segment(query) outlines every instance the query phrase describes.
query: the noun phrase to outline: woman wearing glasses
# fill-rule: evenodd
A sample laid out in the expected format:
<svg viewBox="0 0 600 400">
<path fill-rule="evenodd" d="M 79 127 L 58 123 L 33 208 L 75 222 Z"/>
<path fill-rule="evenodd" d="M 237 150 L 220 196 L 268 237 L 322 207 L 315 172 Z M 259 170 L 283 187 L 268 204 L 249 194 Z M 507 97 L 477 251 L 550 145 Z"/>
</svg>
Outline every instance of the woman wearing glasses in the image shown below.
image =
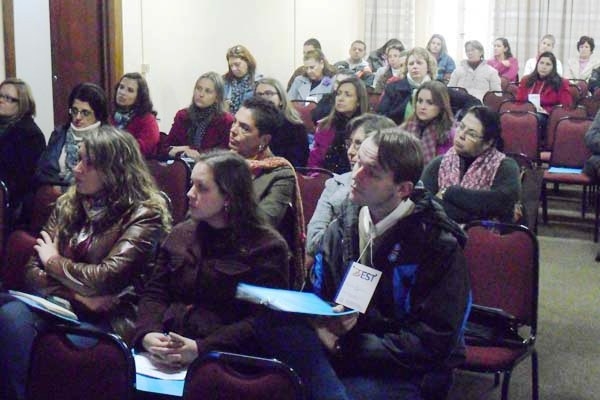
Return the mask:
<svg viewBox="0 0 600 400">
<path fill-rule="evenodd" d="M 36 106 L 28 84 L 19 79 L 15 78 L 8 78 L 0 84 L 0 180 L 4 182 L 8 188 L 11 207 L 17 213 L 31 190 L 33 177 L 38 160 L 46 146 L 44 135 L 33 120 L 36 112 Z"/>
<path fill-rule="evenodd" d="M 70 118 L 69 123 L 55 129 L 50 138 L 46 149 L 40 158 L 36 172 L 35 179 L 38 184 L 47 184 L 58 185 L 66 188 L 74 182 L 73 169 L 78 162 L 78 148 L 85 135 L 103 125 L 108 124 L 107 98 L 103 89 L 96 84 L 88 83 L 81 83 L 72 90 L 69 96 L 69 104 L 68 113 Z"/>
<path fill-rule="evenodd" d="M 520 189 L 519 168 L 516 162 L 502 153 L 503 144 L 501 136 L 501 126 L 498 114 L 483 106 L 477 106 L 469 109 L 459 124 L 454 137 L 454 146 L 444 155 L 436 158 L 426 166 L 422 176 L 422 181 L 429 192 L 434 193 L 443 206 L 448 216 L 457 222 L 462 223 L 478 219 L 497 219 L 504 222 L 512 222 L 514 217 L 514 206 L 519 197 Z"/>
<path fill-rule="evenodd" d="M 285 91 L 280 82 L 275 79 L 268 78 L 259 79 L 255 90 L 255 96 L 264 98 L 272 103 L 279 108 L 284 117 L 283 125 L 279 130 L 277 134 L 273 136 L 269 145 L 274 155 L 285 158 L 295 167 L 302 167 L 306 166 L 309 152 L 308 137 L 306 129 L 299 114 L 289 100 Z"/>
</svg>

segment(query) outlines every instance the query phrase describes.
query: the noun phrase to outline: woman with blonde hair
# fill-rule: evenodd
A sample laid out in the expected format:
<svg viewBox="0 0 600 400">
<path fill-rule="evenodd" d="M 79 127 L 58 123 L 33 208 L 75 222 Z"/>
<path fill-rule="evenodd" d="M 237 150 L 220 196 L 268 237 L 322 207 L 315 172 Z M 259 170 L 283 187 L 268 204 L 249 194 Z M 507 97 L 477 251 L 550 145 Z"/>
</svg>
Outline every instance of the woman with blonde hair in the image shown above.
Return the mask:
<svg viewBox="0 0 600 400">
<path fill-rule="evenodd" d="M 229 130 L 233 122 L 233 115 L 228 112 L 225 97 L 224 82 L 221 76 L 215 72 L 208 72 L 203 74 L 196 80 L 190 105 L 186 108 L 179 110 L 176 114 L 169 134 L 162 139 L 159 148 L 159 156 L 172 158 L 181 156 L 195 159 L 200 153 L 213 148 L 228 148 Z"/>
<path fill-rule="evenodd" d="M 75 182 L 57 202 L 34 247 L 35 252 L 24 269 L 27 291 L 38 295 L 59 297 L 73 309 L 82 325 L 91 325 L 98 329 L 116 333 L 126 340 L 130 340 L 136 313 L 137 297 L 151 268 L 160 242 L 170 227 L 171 218 L 165 201 L 156 187 L 135 140 L 129 133 L 104 125 L 87 133 L 82 139 L 78 154 L 79 160 L 74 168 Z M 34 338 L 39 332 L 49 328 L 56 321 L 55 317 L 35 310 L 14 299 L 0 298 L 0 343 L 0 399 L 23 399 L 29 356 Z"/>
<path fill-rule="evenodd" d="M 231 114 L 235 114 L 241 105 L 243 101 L 253 96 L 253 90 L 256 78 L 257 80 L 256 69 L 257 64 L 254 57 L 246 47 L 242 45 L 236 45 L 227 50 L 226 57 L 228 65 L 228 70 L 223 76 L 225 84 L 225 98 Z"/>
<path fill-rule="evenodd" d="M 263 78 L 258 80 L 255 90 L 255 96 L 261 97 L 271 102 L 280 109 L 283 115 L 284 119 L 282 127 L 271 140 L 270 147 L 274 155 L 286 158 L 295 167 L 302 167 L 306 166 L 309 150 L 307 130 L 298 112 L 289 100 L 285 91 L 282 85 L 278 80 L 271 78 Z"/>
</svg>

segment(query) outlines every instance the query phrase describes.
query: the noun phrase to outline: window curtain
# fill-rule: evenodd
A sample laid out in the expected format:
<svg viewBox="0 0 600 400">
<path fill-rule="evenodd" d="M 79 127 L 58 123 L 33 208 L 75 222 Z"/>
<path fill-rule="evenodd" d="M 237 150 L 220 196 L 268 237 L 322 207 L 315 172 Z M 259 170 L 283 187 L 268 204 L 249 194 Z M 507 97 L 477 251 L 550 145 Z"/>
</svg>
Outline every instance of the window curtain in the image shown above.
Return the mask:
<svg viewBox="0 0 600 400">
<path fill-rule="evenodd" d="M 411 48 L 415 40 L 415 0 L 366 0 L 365 5 L 365 41 L 370 52 L 384 45 L 389 39 L 396 38 L 402 41 L 406 48 Z"/>
<path fill-rule="evenodd" d="M 526 60 L 537 55 L 539 40 L 544 34 L 553 34 L 556 39 L 554 54 L 565 66 L 568 59 L 578 56 L 576 44 L 580 36 L 585 35 L 593 37 L 597 45 L 595 55 L 600 52 L 599 41 L 600 37 L 594 37 L 598 32 L 598 17 L 600 13 L 600 2 L 593 0 L 496 0 L 494 11 L 494 31 L 496 37 L 508 37 L 513 53 L 518 58 L 521 72 L 525 64 Z"/>
</svg>

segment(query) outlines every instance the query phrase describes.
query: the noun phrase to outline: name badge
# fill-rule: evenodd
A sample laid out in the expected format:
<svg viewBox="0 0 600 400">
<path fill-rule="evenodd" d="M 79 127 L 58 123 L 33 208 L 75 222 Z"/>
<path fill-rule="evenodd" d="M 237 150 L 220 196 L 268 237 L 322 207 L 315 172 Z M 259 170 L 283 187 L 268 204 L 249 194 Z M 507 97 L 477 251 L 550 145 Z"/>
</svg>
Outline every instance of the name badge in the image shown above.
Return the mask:
<svg viewBox="0 0 600 400">
<path fill-rule="evenodd" d="M 349 269 L 339 290 L 335 302 L 360 312 L 365 313 L 380 279 L 382 273 L 378 270 L 364 265 L 357 262 L 353 262 Z"/>
</svg>

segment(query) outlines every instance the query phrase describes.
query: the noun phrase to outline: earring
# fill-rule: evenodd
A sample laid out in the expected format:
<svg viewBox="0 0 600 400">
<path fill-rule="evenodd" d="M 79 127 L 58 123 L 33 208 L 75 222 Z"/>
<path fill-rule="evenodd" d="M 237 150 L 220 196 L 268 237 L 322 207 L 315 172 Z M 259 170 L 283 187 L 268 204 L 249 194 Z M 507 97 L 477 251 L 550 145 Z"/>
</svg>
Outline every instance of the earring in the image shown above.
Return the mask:
<svg viewBox="0 0 600 400">
<path fill-rule="evenodd" d="M 223 207 L 226 214 L 229 214 L 230 210 L 230 206 L 229 202 L 225 202 Z"/>
<path fill-rule="evenodd" d="M 258 151 L 261 152 L 265 149 L 266 146 L 262 143 L 261 143 L 258 148 Z"/>
</svg>

